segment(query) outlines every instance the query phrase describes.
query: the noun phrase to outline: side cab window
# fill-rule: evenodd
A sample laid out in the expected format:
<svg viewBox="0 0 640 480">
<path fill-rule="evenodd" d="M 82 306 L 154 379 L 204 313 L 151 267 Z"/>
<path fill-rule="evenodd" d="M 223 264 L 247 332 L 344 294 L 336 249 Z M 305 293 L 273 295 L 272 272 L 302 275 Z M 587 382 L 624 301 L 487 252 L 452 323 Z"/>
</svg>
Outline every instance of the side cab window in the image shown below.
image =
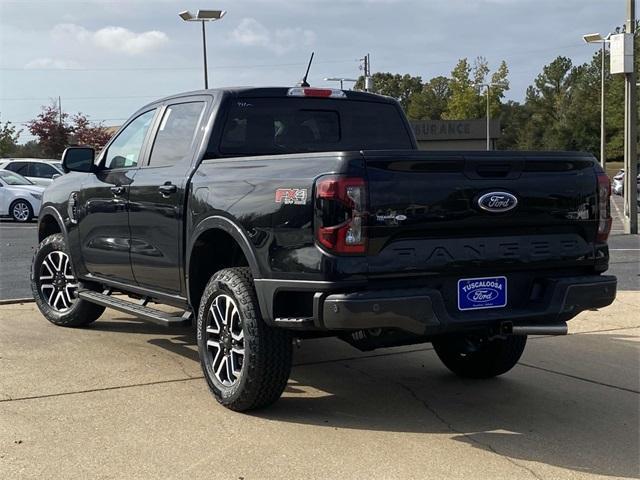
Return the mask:
<svg viewBox="0 0 640 480">
<path fill-rule="evenodd" d="M 154 140 L 149 163 L 151 167 L 170 166 L 178 163 L 191 152 L 205 108 L 205 102 L 195 101 L 168 105 L 164 111 Z"/>
<path fill-rule="evenodd" d="M 104 169 L 133 168 L 138 166 L 143 152 L 144 143 L 154 118 L 157 109 L 153 109 L 143 113 L 130 122 L 117 136 L 109 146 L 102 156 Z"/>
</svg>

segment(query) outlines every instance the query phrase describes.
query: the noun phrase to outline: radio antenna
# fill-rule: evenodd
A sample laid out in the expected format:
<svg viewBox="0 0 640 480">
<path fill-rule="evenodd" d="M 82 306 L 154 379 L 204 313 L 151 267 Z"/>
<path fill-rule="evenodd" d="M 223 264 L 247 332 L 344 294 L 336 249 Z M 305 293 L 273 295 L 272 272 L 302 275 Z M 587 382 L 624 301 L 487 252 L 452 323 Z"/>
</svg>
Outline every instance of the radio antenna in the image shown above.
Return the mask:
<svg viewBox="0 0 640 480">
<path fill-rule="evenodd" d="M 305 74 L 299 85 L 301 87 L 310 87 L 310 85 L 307 81 L 308 76 L 312 63 L 314 56 L 314 52 L 312 52 L 310 58 Z"/>
</svg>

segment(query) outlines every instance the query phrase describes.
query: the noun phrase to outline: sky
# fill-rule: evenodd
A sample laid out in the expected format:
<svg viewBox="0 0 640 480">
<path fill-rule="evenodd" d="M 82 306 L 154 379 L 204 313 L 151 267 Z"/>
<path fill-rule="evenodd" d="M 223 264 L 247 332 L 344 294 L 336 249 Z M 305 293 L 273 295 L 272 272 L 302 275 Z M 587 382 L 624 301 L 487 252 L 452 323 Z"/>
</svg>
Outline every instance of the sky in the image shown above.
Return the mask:
<svg viewBox="0 0 640 480">
<path fill-rule="evenodd" d="M 358 77 L 361 56 L 371 54 L 371 71 L 416 74 L 425 80 L 437 75 L 449 75 L 459 58 L 485 56 L 493 70 L 504 59 L 510 68 L 508 98 L 520 101 L 542 67 L 559 55 L 569 56 L 576 65 L 590 60 L 597 46 L 584 44 L 582 34 L 594 32 L 607 33 L 625 22 L 625 0 L 184 0 L 0 0 L 0 121 L 21 124 L 37 116 L 41 106 L 60 96 L 64 112 L 81 112 L 106 125 L 118 125 L 142 105 L 166 95 L 203 88 L 201 25 L 182 21 L 177 15 L 181 10 L 220 9 L 229 12 L 222 20 L 207 25 L 210 87 L 295 85 L 303 75 L 311 50 L 316 52 L 309 79 L 313 86 L 329 85 L 324 77 Z M 20 141 L 31 139 L 25 129 Z"/>
</svg>

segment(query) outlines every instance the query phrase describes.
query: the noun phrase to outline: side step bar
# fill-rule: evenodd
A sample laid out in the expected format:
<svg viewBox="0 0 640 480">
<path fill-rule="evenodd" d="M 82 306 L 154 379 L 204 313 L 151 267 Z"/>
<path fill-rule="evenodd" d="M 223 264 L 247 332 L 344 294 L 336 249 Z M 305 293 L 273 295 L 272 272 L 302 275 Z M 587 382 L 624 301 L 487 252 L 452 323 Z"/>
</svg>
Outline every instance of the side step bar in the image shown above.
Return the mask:
<svg viewBox="0 0 640 480">
<path fill-rule="evenodd" d="M 566 335 L 568 332 L 568 327 L 566 322 L 548 325 L 540 325 L 536 324 L 532 325 L 514 325 L 510 322 L 506 322 L 501 325 L 501 331 L 506 334 L 519 335 Z"/>
<path fill-rule="evenodd" d="M 82 290 L 78 293 L 78 297 L 87 301 L 123 312 L 151 322 L 159 325 L 168 326 L 185 326 L 191 324 L 191 319 L 192 315 L 191 311 L 187 311 L 181 316 L 174 316 L 162 311 L 145 306 L 147 301 L 140 304 L 114 297 L 106 293 L 101 293 L 90 290 Z"/>
<path fill-rule="evenodd" d="M 312 317 L 288 318 L 284 318 L 277 317 L 275 320 L 275 324 L 278 326 L 295 329 L 306 329 L 314 327 L 314 320 Z"/>
</svg>

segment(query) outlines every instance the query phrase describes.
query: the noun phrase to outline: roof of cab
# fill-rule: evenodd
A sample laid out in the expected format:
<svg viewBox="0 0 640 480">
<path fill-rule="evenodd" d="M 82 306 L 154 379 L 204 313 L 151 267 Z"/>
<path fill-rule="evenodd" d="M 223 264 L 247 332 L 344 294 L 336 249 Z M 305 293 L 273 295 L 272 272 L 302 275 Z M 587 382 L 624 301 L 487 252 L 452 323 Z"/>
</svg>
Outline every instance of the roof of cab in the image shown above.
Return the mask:
<svg viewBox="0 0 640 480">
<path fill-rule="evenodd" d="M 225 94 L 235 96 L 242 98 L 269 97 L 286 97 L 288 92 L 291 87 L 229 87 L 223 88 L 189 91 L 168 96 L 150 103 L 153 104 L 173 99 L 198 95 Z M 390 97 L 372 93 L 350 90 L 343 90 L 348 100 L 368 101 L 372 101 L 390 103 L 396 103 L 395 99 Z M 308 87 L 311 88 L 330 88 L 328 87 Z"/>
</svg>

